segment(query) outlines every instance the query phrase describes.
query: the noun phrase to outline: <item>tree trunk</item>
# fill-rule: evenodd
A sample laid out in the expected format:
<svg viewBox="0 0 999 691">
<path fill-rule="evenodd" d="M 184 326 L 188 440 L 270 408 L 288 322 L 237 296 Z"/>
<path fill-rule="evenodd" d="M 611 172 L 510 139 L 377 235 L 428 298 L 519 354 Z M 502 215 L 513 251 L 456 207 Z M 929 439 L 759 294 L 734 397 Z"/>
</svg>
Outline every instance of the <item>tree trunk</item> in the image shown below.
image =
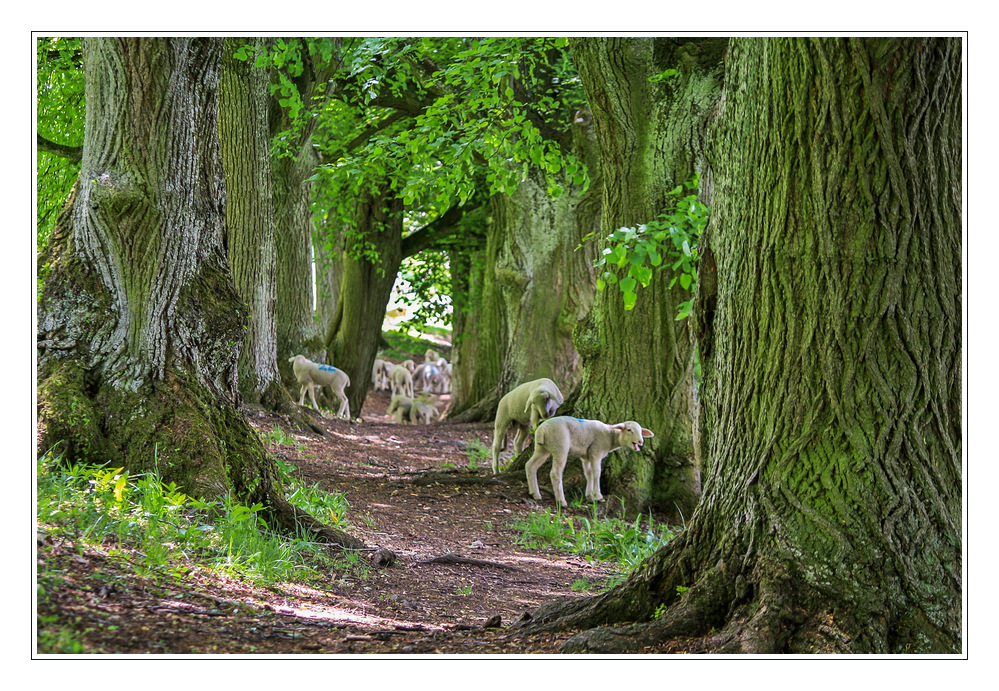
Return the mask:
<svg viewBox="0 0 999 691">
<path fill-rule="evenodd" d="M 576 331 L 576 346 L 583 358 L 583 384 L 570 414 L 615 423 L 633 419 L 656 433 L 640 453 L 622 449 L 605 458 L 601 483 L 605 496 L 618 498 L 630 514 L 652 505 L 666 509 L 677 523 L 694 510 L 700 489 L 691 436 L 694 414 L 693 387 L 693 339 L 686 321 L 676 321 L 677 305 L 690 297 L 679 284 L 670 289 L 671 271 L 656 272 L 650 285 L 639 290 L 635 308 L 626 311 L 620 292 L 612 287 L 598 293 L 592 312 Z M 601 152 L 603 187 L 603 238 L 623 226 L 633 227 L 652 220 L 665 210 L 666 192 L 705 168 L 703 134 L 720 92 L 721 62 L 726 39 L 580 38 L 569 43 L 587 94 Z M 650 78 L 672 68 L 679 73 L 667 81 L 650 82 Z"/>
<path fill-rule="evenodd" d="M 588 163 L 592 179 L 587 191 L 565 179 L 563 194 L 555 199 L 549 194 L 544 176 L 534 168 L 513 195 L 495 195 L 490 199 L 485 252 L 480 257 L 482 282 L 466 302 L 476 315 L 470 319 L 463 315 L 463 325 L 470 326 L 472 331 L 457 331 L 455 388 L 448 418 L 457 421 L 492 420 L 501 397 L 521 383 L 544 377 L 553 379 L 567 397 L 580 382 L 580 362 L 572 338 L 573 329 L 589 310 L 595 293 L 595 247 L 588 243 L 577 251 L 585 235 L 598 231 L 600 216 L 600 180 L 595 155 L 595 142 L 588 123 L 575 125 L 575 153 Z"/>
<path fill-rule="evenodd" d="M 403 202 L 392 192 L 387 190 L 358 201 L 355 227 L 347 235 L 342 267 L 342 280 L 337 310 L 325 337 L 328 362 L 346 372 L 352 381 L 346 392 L 352 416 L 358 415 L 371 385 L 371 371 L 377 352 L 385 311 L 402 259 Z M 377 252 L 376 264 L 369 259 L 368 250 Z"/>
<path fill-rule="evenodd" d="M 682 536 L 651 558 L 621 586 L 600 597 L 539 612 L 540 628 L 646 621 L 626 628 L 579 634 L 566 650 L 618 651 L 677 636 L 705 636 L 704 649 L 719 652 L 792 653 L 958 653 L 962 649 L 961 292 L 961 42 L 954 38 L 748 39 L 733 40 L 713 149 L 715 196 L 709 232 L 714 273 L 714 296 L 699 295 L 697 304 L 715 307 L 702 321 L 703 395 L 710 472 L 701 503 Z"/>
<path fill-rule="evenodd" d="M 311 146 L 303 146 L 297 159 L 280 158 L 273 161 L 277 262 L 277 345 L 278 363 L 282 376 L 293 395 L 299 388 L 287 359 L 300 353 L 313 361 L 323 361 L 322 342 L 314 317 L 314 283 L 312 271 L 312 242 L 311 183 L 306 179 L 319 161 Z"/>
<path fill-rule="evenodd" d="M 476 233 L 459 247 L 454 247 L 448 252 L 452 284 L 452 303 L 453 307 L 452 326 L 452 383 L 451 402 L 447 414 L 449 418 L 467 409 L 469 402 L 481 400 L 493 387 L 483 386 L 478 396 L 473 392 L 477 382 L 480 369 L 477 365 L 476 356 L 480 346 L 480 320 L 485 316 L 482 312 L 482 291 L 485 285 L 483 278 L 486 252 L 486 239 L 483 234 Z M 465 405 L 456 405 L 455 401 L 464 401 Z"/>
<path fill-rule="evenodd" d="M 278 365 L 284 382 L 294 397 L 299 388 L 288 359 L 298 353 L 318 362 L 324 359 L 322 333 L 315 320 L 312 237 L 315 231 L 311 207 L 312 183 L 309 179 L 320 162 L 312 141 L 312 133 L 320 118 L 308 117 L 302 122 L 292 122 L 287 109 L 280 105 L 278 96 L 272 96 L 270 102 L 270 130 L 272 135 L 284 137 L 284 150 L 272 157 L 273 183 L 277 245 L 277 349 Z M 335 48 L 329 62 L 323 62 L 307 48 L 308 41 L 301 40 L 302 71 L 292 78 L 304 104 L 314 113 L 320 112 L 333 93 L 328 83 L 340 65 L 339 47 Z"/>
<path fill-rule="evenodd" d="M 320 223 L 316 229 L 313 239 L 313 251 L 315 260 L 316 282 L 316 298 L 315 317 L 320 333 L 327 333 L 334 318 L 338 307 L 343 274 L 344 233 L 342 229 L 333 230 L 328 223 Z"/>
<path fill-rule="evenodd" d="M 233 56 L 246 39 L 226 39 L 219 98 L 219 135 L 228 201 L 226 207 L 230 265 L 237 290 L 249 312 L 249 320 L 243 347 L 238 364 L 239 389 L 245 401 L 276 410 L 291 412 L 291 398 L 281 381 L 277 364 L 276 308 L 276 253 L 274 229 L 274 215 L 267 116 L 268 80 L 266 72 Z"/>
<path fill-rule="evenodd" d="M 84 38 L 87 114 L 80 182 L 49 247 L 51 265 L 39 309 L 38 336 L 39 358 L 39 451 L 54 450 L 65 462 L 120 463 L 132 473 L 155 471 L 193 496 L 216 499 L 230 492 L 246 503 L 264 503 L 274 524 L 290 529 L 303 525 L 345 545 L 358 546 L 362 543 L 295 510 L 281 494 L 278 472 L 255 433 L 237 412 L 237 363 L 248 317 L 233 283 L 226 256 L 224 184 L 217 131 L 217 103 L 223 39 Z"/>
</svg>

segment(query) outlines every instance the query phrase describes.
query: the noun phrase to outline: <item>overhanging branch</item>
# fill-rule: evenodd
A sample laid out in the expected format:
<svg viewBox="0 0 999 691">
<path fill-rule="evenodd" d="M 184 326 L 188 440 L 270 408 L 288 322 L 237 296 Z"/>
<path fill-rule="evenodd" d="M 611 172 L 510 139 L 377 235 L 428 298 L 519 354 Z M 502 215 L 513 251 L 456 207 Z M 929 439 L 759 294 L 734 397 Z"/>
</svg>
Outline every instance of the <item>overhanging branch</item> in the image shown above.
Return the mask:
<svg viewBox="0 0 999 691">
<path fill-rule="evenodd" d="M 58 144 L 47 139 L 36 133 L 36 142 L 38 150 L 46 153 L 64 158 L 73 163 L 80 163 L 82 159 L 83 146 L 69 146 Z"/>
<path fill-rule="evenodd" d="M 453 235 L 458 229 L 458 224 L 466 214 L 479 206 L 478 204 L 461 207 L 453 206 L 444 214 L 417 231 L 404 238 L 402 242 L 402 257 L 406 258 L 414 255 Z"/>
</svg>

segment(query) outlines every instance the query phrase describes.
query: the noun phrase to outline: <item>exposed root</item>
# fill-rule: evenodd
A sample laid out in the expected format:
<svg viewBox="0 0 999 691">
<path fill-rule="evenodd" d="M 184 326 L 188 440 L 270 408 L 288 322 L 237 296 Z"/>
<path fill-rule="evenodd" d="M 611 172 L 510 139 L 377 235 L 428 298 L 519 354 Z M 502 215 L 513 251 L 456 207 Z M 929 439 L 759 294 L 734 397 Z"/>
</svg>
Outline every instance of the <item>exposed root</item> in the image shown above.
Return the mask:
<svg viewBox="0 0 999 691">
<path fill-rule="evenodd" d="M 416 562 L 415 565 L 430 564 L 446 564 L 450 565 L 457 564 L 500 568 L 515 571 L 522 571 L 521 569 L 502 563 L 465 557 L 451 553 L 440 556 Z"/>
</svg>

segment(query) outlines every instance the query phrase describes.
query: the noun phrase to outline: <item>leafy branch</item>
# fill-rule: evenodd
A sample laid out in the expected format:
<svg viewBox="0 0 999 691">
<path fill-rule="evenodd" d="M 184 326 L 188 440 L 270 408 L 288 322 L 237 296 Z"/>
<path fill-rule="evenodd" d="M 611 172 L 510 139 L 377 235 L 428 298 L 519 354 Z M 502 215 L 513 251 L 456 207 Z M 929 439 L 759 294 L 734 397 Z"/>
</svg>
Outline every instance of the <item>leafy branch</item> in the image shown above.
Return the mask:
<svg viewBox="0 0 999 691">
<path fill-rule="evenodd" d="M 697 241 L 707 225 L 709 208 L 698 200 L 699 179 L 696 173 L 693 177 L 667 193 L 669 209 L 648 223 L 632 227 L 622 227 L 607 237 L 608 243 L 594 267 L 607 267 L 597 281 L 598 291 L 609 285 L 617 284 L 623 295 L 625 310 L 632 310 L 636 304 L 638 287 L 648 287 L 654 272 L 669 266 L 675 274 L 669 285 L 671 289 L 678 281 L 685 290 L 693 292 L 697 281 Z M 678 320 L 689 316 L 693 298 L 678 305 Z M 584 242 L 592 238 L 592 234 L 584 238 Z"/>
</svg>

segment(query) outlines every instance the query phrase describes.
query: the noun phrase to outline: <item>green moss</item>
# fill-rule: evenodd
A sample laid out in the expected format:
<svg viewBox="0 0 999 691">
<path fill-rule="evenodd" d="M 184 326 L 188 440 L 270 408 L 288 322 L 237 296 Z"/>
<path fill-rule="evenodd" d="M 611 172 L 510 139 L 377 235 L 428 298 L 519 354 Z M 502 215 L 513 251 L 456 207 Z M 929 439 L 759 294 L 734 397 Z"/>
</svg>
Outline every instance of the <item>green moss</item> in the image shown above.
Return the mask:
<svg viewBox="0 0 999 691">
<path fill-rule="evenodd" d="M 38 388 L 38 411 L 40 432 L 36 451 L 40 454 L 50 450 L 59 455 L 68 463 L 102 463 L 109 458 L 109 444 L 102 431 L 101 424 L 101 414 L 89 396 L 86 370 L 78 360 L 65 360 L 53 364 L 50 371 L 41 376 Z"/>
</svg>

